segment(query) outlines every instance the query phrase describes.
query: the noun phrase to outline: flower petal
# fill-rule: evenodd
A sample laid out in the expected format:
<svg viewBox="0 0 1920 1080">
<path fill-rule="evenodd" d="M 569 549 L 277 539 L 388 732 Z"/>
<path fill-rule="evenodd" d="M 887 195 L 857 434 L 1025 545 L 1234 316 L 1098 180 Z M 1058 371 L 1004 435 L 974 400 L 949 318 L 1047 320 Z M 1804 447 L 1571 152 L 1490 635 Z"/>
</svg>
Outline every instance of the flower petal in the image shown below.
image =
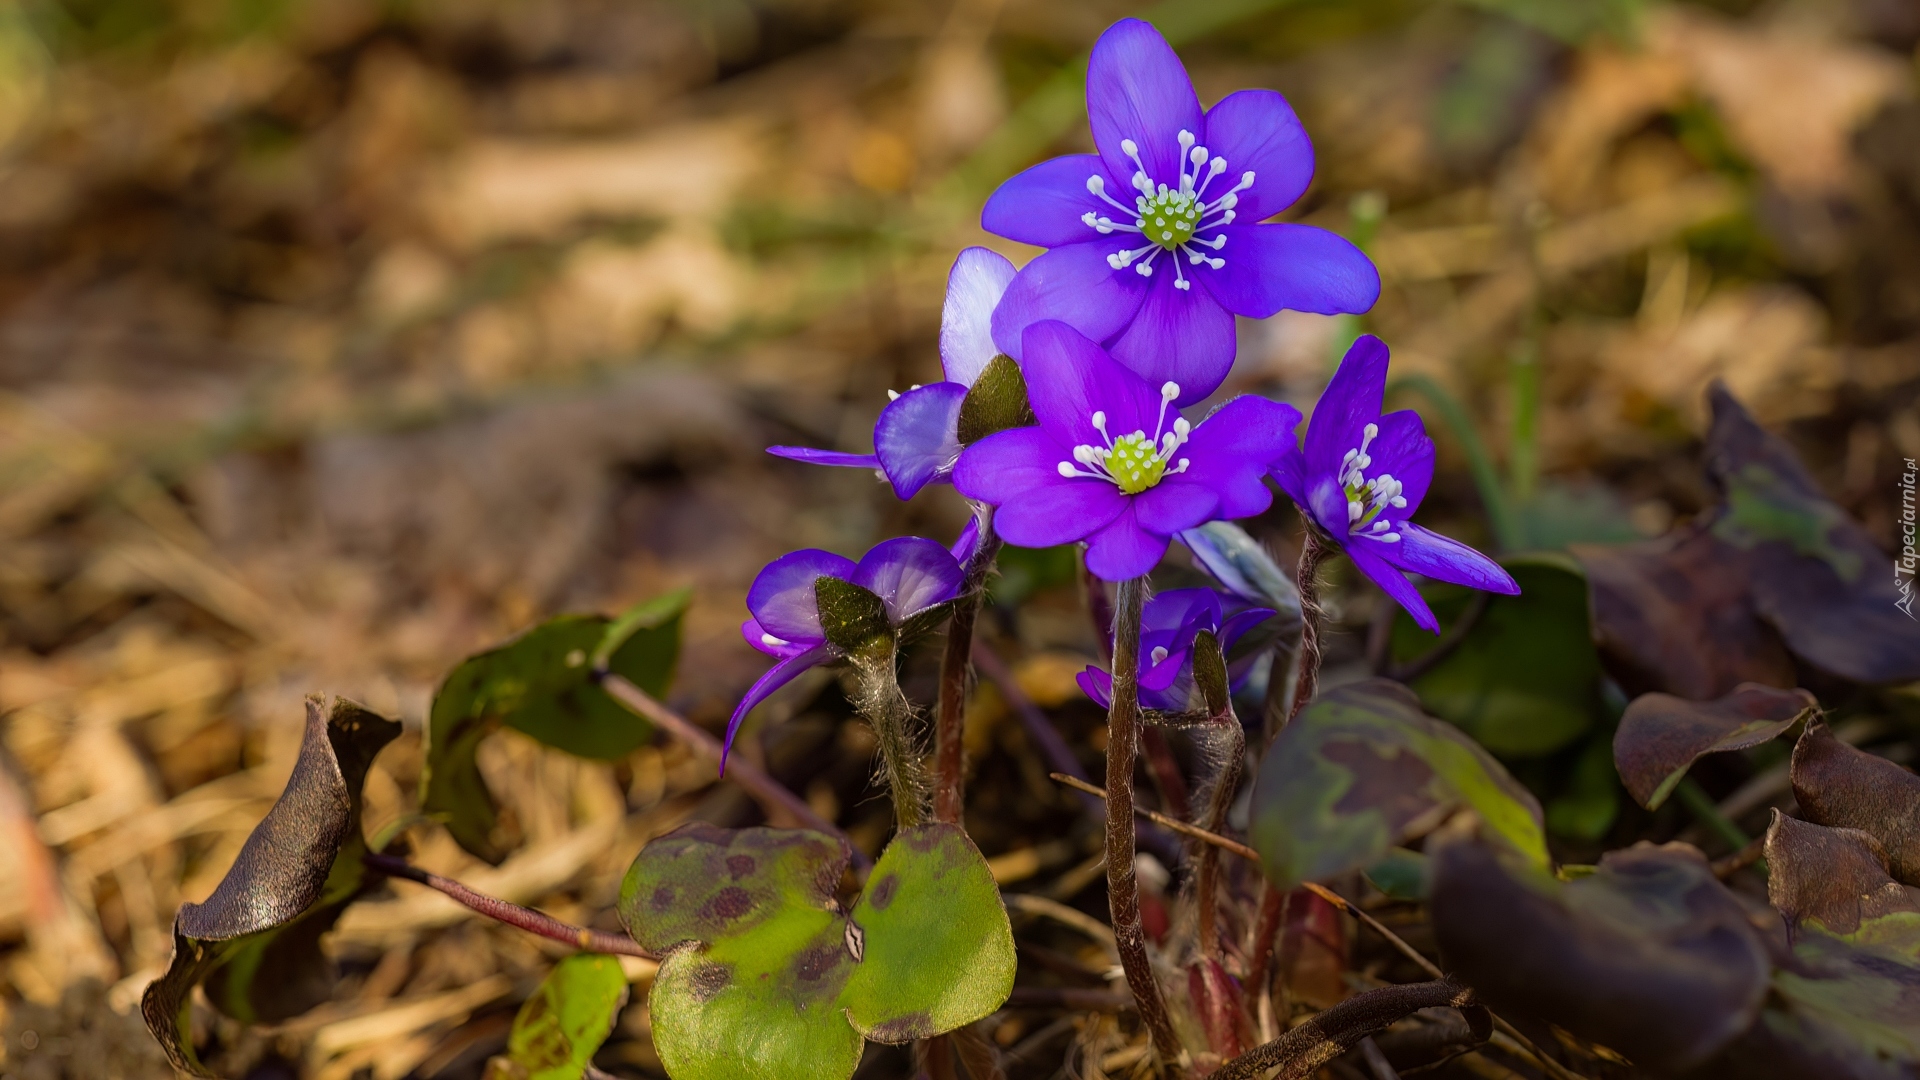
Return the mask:
<svg viewBox="0 0 1920 1080">
<path fill-rule="evenodd" d="M 814 645 L 825 639 L 819 619 L 814 583 L 821 575 L 847 579 L 856 567 L 853 561 L 832 553 L 816 549 L 803 549 L 783 556 L 767 565 L 754 580 L 747 597 L 748 608 L 764 630 L 783 640 Z"/>
<path fill-rule="evenodd" d="M 823 643 L 802 653 L 783 659 L 762 675 L 752 686 L 736 707 L 727 726 L 719 768 L 720 774 L 724 774 L 731 746 L 742 723 L 754 707 L 806 670 L 835 659 L 833 648 Z"/>
<path fill-rule="evenodd" d="M 1402 537 L 1396 544 L 1372 541 L 1365 545 L 1386 562 L 1401 569 L 1436 580 L 1502 594 L 1516 595 L 1521 591 L 1509 573 L 1491 558 L 1460 542 L 1411 523 L 1404 523 L 1394 529 Z"/>
<path fill-rule="evenodd" d="M 1035 258 L 1019 271 L 991 316 L 992 338 L 999 351 L 1018 360 L 1023 359 L 1022 334 L 1027 327 L 1042 320 L 1059 319 L 1097 342 L 1107 340 L 1125 329 L 1138 311 L 1147 292 L 1147 280 L 1130 270 L 1117 270 L 1108 264 L 1107 256 L 1126 247 L 1113 237 L 1058 247 Z"/>
<path fill-rule="evenodd" d="M 939 382 L 909 390 L 888 404 L 876 422 L 874 438 L 876 455 L 899 499 L 910 499 L 927 484 L 950 473 L 961 449 L 957 434 L 958 417 L 969 388 L 955 382 Z"/>
<path fill-rule="evenodd" d="M 1296 446 L 1287 450 L 1272 466 L 1270 472 L 1283 491 L 1299 506 L 1307 506 L 1309 488 L 1305 456 Z"/>
<path fill-rule="evenodd" d="M 1164 539 L 1219 517 L 1220 494 L 1206 484 L 1186 482 L 1184 476 L 1170 478 L 1132 498 L 1133 517 L 1140 527 Z"/>
<path fill-rule="evenodd" d="M 1121 581 L 1146 575 L 1160 562 L 1170 542 L 1168 536 L 1156 534 L 1142 527 L 1135 517 L 1136 503 L 1088 537 L 1085 558 L 1087 569 L 1097 577 L 1107 581 Z"/>
<path fill-rule="evenodd" d="M 1176 134 L 1183 129 L 1198 137 L 1204 132 L 1202 109 L 1183 64 L 1159 32 L 1147 23 L 1131 18 L 1114 23 L 1099 39 L 1091 53 L 1086 84 L 1086 98 L 1093 139 L 1110 174 L 1126 182 L 1137 169 L 1122 149 L 1123 139 L 1135 142 L 1150 179 L 1177 188 L 1182 151 Z M 1114 193 L 1127 202 L 1125 191 Z"/>
<path fill-rule="evenodd" d="M 1076 681 L 1089 698 L 1103 709 L 1111 708 L 1111 691 L 1112 683 L 1111 676 L 1104 670 L 1094 666 L 1089 666 L 1076 676 Z"/>
<path fill-rule="evenodd" d="M 1348 501 L 1339 483 L 1328 473 L 1315 481 L 1308 492 L 1308 498 L 1306 504 L 1297 504 L 1302 511 L 1310 515 L 1318 525 L 1343 547 L 1350 530 Z"/>
<path fill-rule="evenodd" d="M 1314 172 L 1314 150 L 1302 124 L 1286 99 L 1275 90 L 1253 89 L 1231 93 L 1206 112 L 1204 145 L 1214 157 L 1226 159 L 1227 168 L 1202 195 L 1214 199 L 1238 183 L 1245 172 L 1255 172 L 1254 184 L 1237 194 L 1236 217 L 1243 222 L 1258 222 L 1293 205 L 1307 189 Z"/>
<path fill-rule="evenodd" d="M 940 352 L 946 379 L 969 388 L 999 350 L 992 344 L 991 327 L 992 313 L 1017 273 L 1012 263 L 1002 255 L 982 247 L 969 247 L 960 253 L 950 271 L 940 330 Z M 1084 225 L 1073 239 L 1083 240 L 1087 231 Z"/>
<path fill-rule="evenodd" d="M 1185 257 L 1174 251 L 1156 261 L 1143 301 L 1130 322 L 1109 347 L 1114 358 L 1146 379 L 1156 389 L 1165 381 L 1177 382 L 1182 392 L 1176 403 L 1184 405 L 1202 401 L 1222 383 L 1233 366 L 1236 344 L 1233 315 L 1202 288 L 1178 289 L 1172 259 Z M 1190 280 L 1196 267 L 1182 266 L 1182 270 Z M 1121 275 L 1138 278 L 1137 272 L 1125 271 Z"/>
<path fill-rule="evenodd" d="M 910 536 L 891 539 L 875 546 L 861 559 L 850 580 L 878 595 L 886 606 L 889 620 L 897 625 L 923 610 L 955 598 L 962 588 L 964 573 L 946 547 L 933 540 Z"/>
<path fill-rule="evenodd" d="M 963 495 L 995 505 L 994 531 L 1009 543 L 1030 547 L 1048 547 L 1081 539 L 1120 516 L 1128 501 L 1112 484 L 1100 480 L 1063 478 L 1057 465 L 1071 456 L 1037 427 L 1027 427 L 995 433 L 965 449 L 954 473 L 955 485 Z"/>
<path fill-rule="evenodd" d="M 1386 512 L 1393 521 L 1398 523 L 1411 516 L 1418 508 L 1430 485 L 1434 467 L 1435 451 L 1433 440 L 1426 435 L 1421 417 L 1410 409 L 1382 415 L 1377 421 L 1378 433 L 1367 450 L 1373 462 L 1365 471 L 1365 476 L 1390 475 L 1400 482 L 1406 505 Z"/>
<path fill-rule="evenodd" d="M 1089 212 L 1112 218 L 1116 208 L 1089 191 L 1088 178 L 1099 175 L 1107 191 L 1127 207 L 1133 204 L 1125 178 L 1135 171 L 1129 162 L 1118 184 L 1098 154 L 1079 154 L 1057 157 L 1031 167 L 1003 182 L 990 196 L 982 210 L 981 225 L 986 231 L 1023 243 L 1050 248 L 1085 242 L 1098 234 L 1081 219 Z"/>
<path fill-rule="evenodd" d="M 971 516 L 954 543 L 948 550 L 953 558 L 963 569 L 968 566 L 978 548 L 981 535 L 981 519 L 977 512 Z"/>
<path fill-rule="evenodd" d="M 1076 330 L 1061 322 L 1051 320 L 1030 326 L 1025 335 L 1025 359 L 1021 362 L 1030 402 L 1041 428 L 1054 442 L 1067 449 L 1084 444 L 1098 447 L 1134 431 L 1153 432 L 1160 421 L 1161 398 L 1156 384 L 1151 385 Z M 1104 412 L 1106 431 L 1104 435 L 1092 424 L 1093 413 Z M 1070 452 L 1062 459 L 1072 461 Z"/>
<path fill-rule="evenodd" d="M 1224 650 L 1230 650 L 1239 639 L 1262 623 L 1277 614 L 1272 608 L 1254 607 L 1243 610 L 1227 617 L 1222 623 L 1219 630 L 1219 639 Z"/>
<path fill-rule="evenodd" d="M 1375 554 L 1383 546 L 1375 543 L 1357 543 L 1347 546 L 1347 553 L 1354 566 L 1377 585 L 1391 598 L 1401 605 L 1420 627 L 1437 634 L 1440 625 L 1428 606 L 1413 584 L 1396 569 Z"/>
<path fill-rule="evenodd" d="M 1190 461 L 1186 471 L 1167 480 L 1204 484 L 1216 492 L 1220 499 L 1219 516 L 1230 520 L 1262 514 L 1271 504 L 1273 496 L 1262 480 L 1269 468 L 1296 444 L 1295 429 L 1301 415 L 1293 406 L 1255 395 L 1241 395 L 1222 405 L 1195 427 L 1189 440 L 1176 454 Z"/>
<path fill-rule="evenodd" d="M 1220 270 L 1204 264 L 1189 270 L 1229 312 L 1253 318 L 1267 318 L 1284 309 L 1323 314 L 1357 314 L 1372 308 L 1382 287 L 1377 269 L 1360 249 L 1338 234 L 1312 226 L 1284 223 L 1229 225 L 1216 230 L 1228 241 L 1215 255 L 1226 262 Z"/>
<path fill-rule="evenodd" d="M 767 452 L 775 456 L 802 462 L 830 466 L 881 469 L 881 462 L 876 454 L 857 454 L 802 447 L 782 446 L 767 447 Z"/>
<path fill-rule="evenodd" d="M 750 617 L 741 624 L 741 632 L 743 637 L 751 647 L 767 655 L 782 659 L 802 653 L 813 647 L 814 643 L 785 641 L 769 633 L 754 619 Z"/>
<path fill-rule="evenodd" d="M 1310 484 L 1322 478 L 1336 479 L 1345 453 L 1359 446 L 1364 425 L 1379 419 L 1390 353 L 1384 343 L 1372 335 L 1363 335 L 1351 346 L 1315 406 L 1305 438 L 1306 475 Z"/>
<path fill-rule="evenodd" d="M 1169 590 L 1155 594 L 1145 603 L 1142 621 L 1143 634 L 1165 632 L 1176 637 L 1193 622 L 1209 628 L 1218 623 L 1222 609 L 1217 592 L 1207 586 Z"/>
<path fill-rule="evenodd" d="M 1142 665 L 1138 684 L 1141 689 L 1147 691 L 1165 691 L 1175 683 L 1191 656 L 1190 639 L 1187 646 L 1170 652 L 1158 663 L 1147 663 Z M 1143 656 L 1143 660 L 1150 660 L 1149 656 Z"/>
</svg>

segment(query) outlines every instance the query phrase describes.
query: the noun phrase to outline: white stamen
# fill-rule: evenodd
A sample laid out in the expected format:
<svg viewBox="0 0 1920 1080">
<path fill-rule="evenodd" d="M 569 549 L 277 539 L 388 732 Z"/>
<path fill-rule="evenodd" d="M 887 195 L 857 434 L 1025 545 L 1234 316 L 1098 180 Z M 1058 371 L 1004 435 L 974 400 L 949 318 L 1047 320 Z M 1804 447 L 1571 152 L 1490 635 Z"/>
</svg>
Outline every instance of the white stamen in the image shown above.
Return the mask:
<svg viewBox="0 0 1920 1080">
<path fill-rule="evenodd" d="M 1157 665 L 1163 662 L 1169 654 L 1169 650 L 1164 646 L 1155 646 L 1150 652 L 1149 657 L 1152 664 Z"/>
<path fill-rule="evenodd" d="M 1125 214 L 1118 219 L 1089 211 L 1082 214 L 1081 222 L 1101 236 L 1122 232 L 1140 234 L 1154 242 L 1144 247 L 1114 251 L 1106 256 L 1111 269 L 1120 270 L 1132 267 L 1140 276 L 1150 278 L 1159 249 L 1185 252 L 1187 265 L 1225 269 L 1226 259 L 1204 253 L 1223 249 L 1227 237 L 1221 234 L 1207 235 L 1235 221 L 1238 193 L 1253 185 L 1255 173 L 1244 171 L 1235 187 L 1209 202 L 1202 198 L 1213 181 L 1227 170 L 1228 162 L 1198 143 L 1195 133 L 1182 129 L 1175 136 L 1181 152 L 1176 161 L 1179 175 L 1158 181 L 1148 173 L 1137 141 L 1123 138 L 1119 148 L 1135 167 L 1128 183 L 1140 193 L 1130 209 L 1107 192 L 1104 175 L 1090 175 L 1085 183 L 1089 192 Z M 1192 289 L 1179 258 L 1174 258 L 1175 288 L 1186 293 Z"/>
<path fill-rule="evenodd" d="M 790 645 L 790 642 L 779 638 L 769 633 L 763 632 L 761 639 L 763 643 L 771 647 L 782 647 Z"/>
</svg>

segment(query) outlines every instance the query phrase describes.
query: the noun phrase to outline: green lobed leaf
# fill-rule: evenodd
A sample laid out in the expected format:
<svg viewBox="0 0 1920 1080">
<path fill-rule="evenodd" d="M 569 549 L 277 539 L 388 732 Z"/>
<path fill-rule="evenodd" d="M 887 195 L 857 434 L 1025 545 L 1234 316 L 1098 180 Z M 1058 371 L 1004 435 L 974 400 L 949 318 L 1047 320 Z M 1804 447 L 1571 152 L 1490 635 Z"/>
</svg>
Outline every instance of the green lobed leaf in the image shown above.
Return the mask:
<svg viewBox="0 0 1920 1080">
<path fill-rule="evenodd" d="M 1253 796 L 1250 837 L 1269 879 L 1283 888 L 1324 880 L 1368 865 L 1399 843 L 1407 826 L 1449 807 L 1469 807 L 1483 819 L 1490 833 L 1533 865 L 1547 864 L 1542 812 L 1536 800 L 1485 751 L 1455 727 L 1423 713 L 1411 691 L 1388 680 L 1374 679 L 1339 687 L 1322 695 L 1277 737 L 1262 761 Z"/>
<path fill-rule="evenodd" d="M 199 1061 L 190 1039 L 191 990 L 204 983 L 209 1002 L 223 1013 L 246 1022 L 275 1022 L 303 1013 L 330 997 L 334 974 L 318 943 L 348 905 L 383 879 L 362 863 L 366 848 L 360 829 L 361 788 L 375 754 L 400 733 L 401 725 L 339 698 L 327 709 L 319 698 L 309 698 L 302 746 L 285 790 L 244 844 L 232 867 L 205 902 L 182 904 L 174 922 L 174 954 L 168 970 L 142 993 L 142 1015 L 175 1067 L 199 1076 L 212 1076 Z"/>
<path fill-rule="evenodd" d="M 628 983 L 617 957 L 581 952 L 561 959 L 517 1013 L 509 1034 L 507 1052 L 489 1062 L 485 1080 L 580 1080 L 609 1033 L 628 997 Z"/>
<path fill-rule="evenodd" d="M 1695 761 L 1708 754 L 1748 749 L 1774 739 L 1816 712 L 1818 704 L 1805 690 L 1784 690 L 1748 683 L 1714 701 L 1700 702 L 1658 693 L 1642 695 L 1629 704 L 1615 733 L 1612 752 L 1622 780 L 1636 801 L 1650 810 L 1662 805 Z"/>
<path fill-rule="evenodd" d="M 896 1044 L 952 1030 L 992 1013 L 1011 992 L 1015 961 L 1010 926 L 986 862 L 959 828 L 949 825 L 921 826 L 898 834 L 871 871 L 867 889 L 847 913 L 833 895 L 850 856 L 843 842 L 809 831 L 759 828 L 735 831 L 694 823 L 663 836 L 643 849 L 623 882 L 619 910 L 628 929 L 643 946 L 668 953 L 649 998 L 655 1045 L 675 1080 L 793 1080 L 852 1076 L 866 1039 Z"/>
<path fill-rule="evenodd" d="M 1522 591 L 1517 595 L 1489 595 L 1453 585 L 1431 585 L 1422 591 L 1443 626 L 1443 633 L 1477 609 L 1478 614 L 1460 642 L 1424 672 L 1409 681 L 1427 711 L 1455 724 L 1492 752 L 1509 757 L 1538 756 L 1559 749 L 1589 730 L 1601 716 L 1599 693 L 1600 665 L 1589 631 L 1586 581 L 1571 560 L 1550 556 L 1531 556 L 1504 560 Z M 1436 639 L 1401 612 L 1396 616 L 1391 651 L 1397 664 L 1409 663 L 1436 646 Z"/>
<path fill-rule="evenodd" d="M 666 693 L 677 659 L 682 618 L 692 595 L 683 589 L 637 605 L 613 621 L 593 615 L 565 615 L 550 619 L 503 646 L 475 655 L 456 667 L 436 694 L 430 717 L 422 810 L 441 819 L 463 849 L 497 865 L 507 854 L 493 836 L 498 812 L 474 760 L 480 743 L 502 724 L 568 753 L 598 760 L 617 760 L 642 745 L 651 734 L 651 725 L 611 699 L 597 684 L 594 674 L 601 668 L 620 674 L 656 697 Z"/>
</svg>

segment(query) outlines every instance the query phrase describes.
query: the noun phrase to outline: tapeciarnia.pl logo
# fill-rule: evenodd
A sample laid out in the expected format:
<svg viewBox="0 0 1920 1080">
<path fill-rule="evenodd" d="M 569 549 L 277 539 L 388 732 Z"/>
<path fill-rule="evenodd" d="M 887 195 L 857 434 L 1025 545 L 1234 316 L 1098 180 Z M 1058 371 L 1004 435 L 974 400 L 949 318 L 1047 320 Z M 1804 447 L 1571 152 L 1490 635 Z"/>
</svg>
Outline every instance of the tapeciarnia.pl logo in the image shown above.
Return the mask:
<svg viewBox="0 0 1920 1080">
<path fill-rule="evenodd" d="M 1898 522 L 1902 543 L 1901 551 L 1894 564 L 1896 589 L 1900 593 L 1895 605 L 1911 618 L 1920 619 L 1914 612 L 1916 561 L 1916 508 L 1915 499 L 1917 467 L 1915 459 L 1907 458 L 1904 462 L 1905 469 L 1901 479 L 1901 504 Z"/>
</svg>

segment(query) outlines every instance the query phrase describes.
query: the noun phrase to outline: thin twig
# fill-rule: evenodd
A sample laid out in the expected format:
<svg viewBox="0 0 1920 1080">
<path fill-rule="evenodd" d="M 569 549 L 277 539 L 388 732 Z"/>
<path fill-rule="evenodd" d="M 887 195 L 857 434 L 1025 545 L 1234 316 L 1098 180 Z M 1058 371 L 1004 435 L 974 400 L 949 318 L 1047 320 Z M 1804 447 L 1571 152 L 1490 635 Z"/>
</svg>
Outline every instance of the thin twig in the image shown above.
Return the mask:
<svg viewBox="0 0 1920 1080">
<path fill-rule="evenodd" d="M 1362 1038 L 1423 1008 L 1449 1006 L 1466 1009 L 1474 1005 L 1471 990 L 1445 979 L 1422 983 L 1385 986 L 1360 993 L 1318 1014 L 1273 1041 L 1230 1061 L 1213 1074 L 1214 1080 L 1251 1080 L 1271 1074 L 1274 1080 L 1302 1080 L 1355 1045 Z"/>
<path fill-rule="evenodd" d="M 980 540 L 967 566 L 963 592 L 956 602 L 949 620 L 943 655 L 935 727 L 933 815 L 936 821 L 959 824 L 963 817 L 965 773 L 964 748 L 965 709 L 971 680 L 974 630 L 987 579 L 1002 543 L 992 528 L 992 507 L 982 505 L 974 511 Z"/>
<path fill-rule="evenodd" d="M 1179 1072 L 1180 1045 L 1152 969 L 1142 926 L 1135 866 L 1133 779 L 1139 718 L 1137 702 L 1140 634 L 1147 584 L 1143 577 L 1122 581 L 1117 588 L 1112 667 L 1112 694 L 1108 717 L 1106 855 L 1110 915 L 1123 971 L 1159 1058 L 1170 1071 Z"/>
<path fill-rule="evenodd" d="M 480 893 L 455 880 L 420 869 L 400 858 L 370 852 L 363 855 L 363 863 L 379 873 L 425 885 L 478 913 L 510 926 L 589 952 L 632 956 L 655 960 L 660 958 L 627 936 L 575 926 L 553 918 L 541 912 Z"/>
<path fill-rule="evenodd" d="M 749 792 L 769 810 L 779 809 L 808 827 L 846 841 L 856 865 L 864 869 L 871 866 L 871 861 L 842 830 L 813 811 L 807 803 L 743 755 L 734 755 L 729 761 L 727 776 Z M 620 704 L 665 730 L 675 738 L 716 762 L 722 758 L 722 743 L 712 735 L 666 706 L 620 675 L 603 671 L 595 673 L 600 686 Z"/>
</svg>

